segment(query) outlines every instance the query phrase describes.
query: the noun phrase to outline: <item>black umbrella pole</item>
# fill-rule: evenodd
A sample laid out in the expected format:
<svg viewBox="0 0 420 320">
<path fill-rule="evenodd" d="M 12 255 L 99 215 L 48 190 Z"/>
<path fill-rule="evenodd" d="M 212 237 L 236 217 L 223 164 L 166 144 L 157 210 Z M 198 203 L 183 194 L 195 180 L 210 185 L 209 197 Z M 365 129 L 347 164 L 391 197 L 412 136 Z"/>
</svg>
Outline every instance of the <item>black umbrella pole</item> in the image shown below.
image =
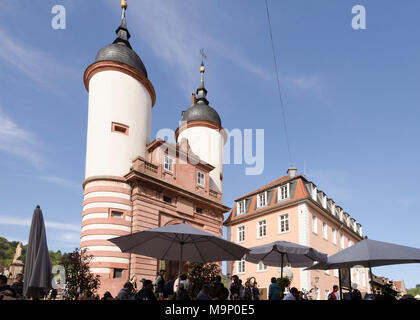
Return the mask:
<svg viewBox="0 0 420 320">
<path fill-rule="evenodd" d="M 182 264 L 183 248 L 184 243 L 180 243 L 181 247 L 180 252 L 179 267 L 178 274 L 178 281 L 177 296 L 177 300 L 180 300 L 179 294 L 180 288 L 180 284 L 181 278 L 180 280 Z"/>
</svg>

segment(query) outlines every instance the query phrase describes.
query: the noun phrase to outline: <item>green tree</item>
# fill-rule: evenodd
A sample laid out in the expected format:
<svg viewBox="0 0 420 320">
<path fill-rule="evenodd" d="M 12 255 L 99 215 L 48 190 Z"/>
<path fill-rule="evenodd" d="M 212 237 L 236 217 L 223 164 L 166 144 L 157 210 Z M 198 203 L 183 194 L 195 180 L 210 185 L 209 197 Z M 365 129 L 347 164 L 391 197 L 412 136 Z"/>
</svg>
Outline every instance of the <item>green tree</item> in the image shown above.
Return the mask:
<svg viewBox="0 0 420 320">
<path fill-rule="evenodd" d="M 92 297 L 97 291 L 100 285 L 100 275 L 93 275 L 90 271 L 89 266 L 89 262 L 92 258 L 92 256 L 88 255 L 85 250 L 80 251 L 77 247 L 73 252 L 62 257 L 61 263 L 64 267 L 66 272 L 66 287 L 68 290 L 68 299 L 74 300 L 74 299 L 78 300 L 82 292 L 86 298 Z"/>
<path fill-rule="evenodd" d="M 202 288 L 204 284 L 211 286 L 215 283 L 217 277 L 221 272 L 221 267 L 217 264 L 206 264 L 193 262 L 187 263 L 188 271 L 188 279 L 190 283 L 189 292 L 190 290 L 190 294 L 194 299 L 198 294 Z"/>
</svg>

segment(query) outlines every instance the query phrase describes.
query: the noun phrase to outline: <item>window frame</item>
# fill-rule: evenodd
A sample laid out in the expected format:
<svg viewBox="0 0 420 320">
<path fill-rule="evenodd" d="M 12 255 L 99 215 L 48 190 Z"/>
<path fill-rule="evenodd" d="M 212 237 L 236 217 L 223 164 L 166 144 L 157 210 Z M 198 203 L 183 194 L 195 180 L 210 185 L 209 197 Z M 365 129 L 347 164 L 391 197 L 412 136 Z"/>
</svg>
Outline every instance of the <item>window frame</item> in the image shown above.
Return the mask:
<svg viewBox="0 0 420 320">
<path fill-rule="evenodd" d="M 290 199 L 290 183 L 288 183 L 284 185 L 278 187 L 277 194 L 277 202 L 278 202 Z M 283 189 L 287 190 L 286 191 L 286 197 L 283 197 Z"/>
<path fill-rule="evenodd" d="M 328 226 L 326 222 L 324 221 L 322 226 L 323 238 L 324 240 L 328 240 Z"/>
<path fill-rule="evenodd" d="M 318 235 L 318 217 L 314 214 L 312 214 L 312 231 L 313 233 Z"/>
<path fill-rule="evenodd" d="M 237 227 L 237 243 L 241 243 L 245 242 L 246 238 L 245 231 L 245 226 L 243 225 Z M 242 240 L 241 239 L 241 234 L 243 235 Z"/>
<path fill-rule="evenodd" d="M 166 155 L 164 157 L 164 170 L 170 173 L 173 173 L 174 171 L 174 159 Z M 170 169 L 166 168 L 166 167 L 167 163 L 169 168 Z M 167 160 L 167 159 L 171 161 L 170 162 L 168 161 Z"/>
<path fill-rule="evenodd" d="M 269 192 L 265 191 L 264 192 L 257 194 L 257 209 L 267 207 L 268 205 L 268 193 Z M 264 196 L 265 204 L 263 205 L 261 205 L 261 197 Z"/>
<path fill-rule="evenodd" d="M 278 214 L 278 233 L 281 234 L 287 233 L 290 232 L 290 220 L 289 213 Z M 282 222 L 286 223 L 287 221 L 287 230 L 282 231 Z M 284 217 L 286 217 L 286 219 L 281 219 Z"/>
<path fill-rule="evenodd" d="M 205 187 L 205 174 L 200 171 L 197 171 L 196 179 L 197 185 L 201 187 Z M 202 175 L 202 183 L 198 182 L 201 181 L 200 176 L 200 175 Z"/>
<path fill-rule="evenodd" d="M 246 199 L 242 200 L 241 200 L 237 202 L 237 216 L 241 215 L 245 213 L 246 213 Z M 243 211 L 241 211 L 241 205 L 243 205 Z"/>
<path fill-rule="evenodd" d="M 257 264 L 257 270 L 255 271 L 260 272 L 267 272 L 268 270 L 268 266 L 266 265 L 261 261 Z M 263 268 L 260 267 L 263 266 Z"/>
<path fill-rule="evenodd" d="M 266 238 L 267 236 L 267 221 L 266 219 L 262 219 L 262 220 L 257 221 L 257 239 L 259 239 Z M 263 229 L 265 232 L 265 234 L 261 236 L 260 233 L 260 228 L 263 227 Z M 264 226 L 260 225 L 260 223 L 263 223 L 264 221 Z"/>
<path fill-rule="evenodd" d="M 236 267 L 237 274 L 245 274 L 246 270 L 245 263 L 245 259 L 240 259 L 242 260 L 237 261 L 237 269 Z"/>
</svg>

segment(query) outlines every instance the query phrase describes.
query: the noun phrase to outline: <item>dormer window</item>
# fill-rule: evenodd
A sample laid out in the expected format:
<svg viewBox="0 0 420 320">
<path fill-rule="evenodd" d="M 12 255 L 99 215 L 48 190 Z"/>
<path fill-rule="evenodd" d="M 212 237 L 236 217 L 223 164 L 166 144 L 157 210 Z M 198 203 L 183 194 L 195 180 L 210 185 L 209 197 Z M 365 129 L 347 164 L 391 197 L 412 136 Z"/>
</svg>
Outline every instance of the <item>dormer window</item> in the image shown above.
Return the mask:
<svg viewBox="0 0 420 320">
<path fill-rule="evenodd" d="M 164 169 L 169 172 L 173 173 L 173 159 L 167 156 L 165 156 L 164 159 Z"/>
<path fill-rule="evenodd" d="M 287 184 L 282 186 L 278 187 L 278 201 L 289 199 L 290 195 L 290 185 L 288 182 Z"/>
<path fill-rule="evenodd" d="M 264 192 L 257 195 L 257 208 L 259 208 L 267 206 L 267 197 L 268 199 L 267 195 L 267 191 Z"/>
<path fill-rule="evenodd" d="M 237 202 L 237 215 L 241 215 L 245 213 L 246 209 L 246 200 L 242 200 Z"/>
<path fill-rule="evenodd" d="M 197 184 L 200 186 L 204 187 L 205 185 L 205 175 L 201 172 L 197 172 Z"/>
</svg>

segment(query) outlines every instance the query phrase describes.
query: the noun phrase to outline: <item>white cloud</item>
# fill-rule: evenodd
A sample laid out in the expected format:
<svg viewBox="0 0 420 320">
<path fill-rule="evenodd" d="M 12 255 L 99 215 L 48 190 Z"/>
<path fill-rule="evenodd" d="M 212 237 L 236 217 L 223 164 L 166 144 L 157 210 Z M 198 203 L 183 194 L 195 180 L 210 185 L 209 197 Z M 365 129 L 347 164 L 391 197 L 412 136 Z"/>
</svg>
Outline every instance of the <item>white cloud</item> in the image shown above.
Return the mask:
<svg viewBox="0 0 420 320">
<path fill-rule="evenodd" d="M 44 176 L 46 177 L 41 177 L 42 180 L 55 184 L 61 186 L 76 189 L 80 189 L 81 187 L 82 186 L 78 183 L 62 178 L 54 176 Z"/>
<path fill-rule="evenodd" d="M 39 151 L 40 146 L 36 138 L 32 133 L 22 128 L 5 114 L 0 107 L 0 151 L 6 152 L 22 158 L 31 163 L 37 167 L 42 167 L 44 160 Z"/>
<path fill-rule="evenodd" d="M 0 216 L 0 224 L 4 225 L 25 226 L 31 226 L 31 223 L 32 219 L 30 218 L 20 218 L 8 216 Z M 70 231 L 80 231 L 80 225 L 76 225 L 65 223 L 49 221 L 45 221 L 45 225 L 47 229 L 67 230 Z"/>
<path fill-rule="evenodd" d="M 9 36 L 10 33 L 0 28 L 0 59 L 6 62 L 8 66 L 12 66 L 20 71 L 35 82 L 49 89 L 54 88 L 57 93 L 56 83 L 57 85 L 57 77 L 77 77 L 77 74 L 73 70 L 62 65 L 52 57 L 43 51 L 32 48 L 16 39 Z"/>
</svg>

